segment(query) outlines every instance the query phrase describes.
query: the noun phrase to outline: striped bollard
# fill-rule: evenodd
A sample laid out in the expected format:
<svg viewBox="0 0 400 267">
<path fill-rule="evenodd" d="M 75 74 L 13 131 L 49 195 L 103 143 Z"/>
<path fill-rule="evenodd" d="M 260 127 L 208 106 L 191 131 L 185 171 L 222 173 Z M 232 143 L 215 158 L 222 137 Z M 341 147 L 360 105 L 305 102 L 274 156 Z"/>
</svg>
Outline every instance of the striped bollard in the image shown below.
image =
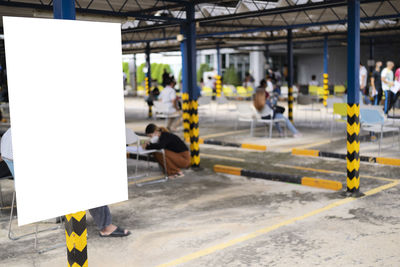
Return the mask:
<svg viewBox="0 0 400 267">
<path fill-rule="evenodd" d="M 291 85 L 288 89 L 288 118 L 292 123 L 293 121 L 293 103 L 294 99 L 293 94 L 293 88 Z"/>
<path fill-rule="evenodd" d="M 149 79 L 148 77 L 145 77 L 145 84 L 146 96 L 149 97 L 150 95 Z M 150 104 L 148 107 L 148 117 L 151 118 L 152 118 L 152 107 Z"/>
<path fill-rule="evenodd" d="M 223 78 L 219 75 L 217 75 L 216 78 L 217 78 L 216 81 L 216 95 L 217 97 L 221 97 L 222 87 L 222 83 L 221 78 Z"/>
<path fill-rule="evenodd" d="M 67 250 L 68 266 L 71 267 L 88 267 L 87 244 L 87 235 L 86 212 L 84 211 L 72 214 L 66 215 L 65 230 Z"/>
<path fill-rule="evenodd" d="M 325 72 L 323 75 L 323 87 L 324 91 L 323 100 L 323 104 L 326 108 L 327 106 L 327 100 L 329 93 L 328 76 L 327 72 L 326 74 Z"/>
<path fill-rule="evenodd" d="M 360 128 L 359 115 L 360 111 L 359 104 L 348 104 L 347 107 L 347 192 L 353 195 L 359 195 L 360 177 L 359 179 L 360 157 L 360 145 L 359 136 Z"/>
<path fill-rule="evenodd" d="M 183 113 L 182 117 L 183 117 L 184 140 L 190 142 L 190 115 L 189 110 L 190 112 L 189 94 L 187 93 L 183 93 L 182 96 L 182 107 Z"/>
<path fill-rule="evenodd" d="M 190 140 L 191 162 L 191 166 L 194 167 L 199 167 L 200 165 L 200 161 L 199 140 L 199 125 L 198 108 L 198 104 L 197 100 L 191 100 L 190 103 Z"/>
</svg>

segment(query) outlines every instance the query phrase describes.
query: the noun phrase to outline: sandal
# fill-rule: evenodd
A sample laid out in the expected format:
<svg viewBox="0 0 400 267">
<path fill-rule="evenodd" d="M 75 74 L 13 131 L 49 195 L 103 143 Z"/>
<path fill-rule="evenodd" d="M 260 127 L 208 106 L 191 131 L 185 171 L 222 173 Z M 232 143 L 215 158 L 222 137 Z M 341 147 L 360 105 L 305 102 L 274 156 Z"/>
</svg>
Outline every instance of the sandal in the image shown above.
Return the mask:
<svg viewBox="0 0 400 267">
<path fill-rule="evenodd" d="M 127 236 L 131 234 L 131 233 L 129 230 L 126 234 L 125 231 L 126 230 L 119 227 L 116 228 L 118 229 L 116 229 L 111 233 L 107 235 L 102 235 L 104 234 L 99 233 L 100 237 L 122 237 Z"/>
</svg>

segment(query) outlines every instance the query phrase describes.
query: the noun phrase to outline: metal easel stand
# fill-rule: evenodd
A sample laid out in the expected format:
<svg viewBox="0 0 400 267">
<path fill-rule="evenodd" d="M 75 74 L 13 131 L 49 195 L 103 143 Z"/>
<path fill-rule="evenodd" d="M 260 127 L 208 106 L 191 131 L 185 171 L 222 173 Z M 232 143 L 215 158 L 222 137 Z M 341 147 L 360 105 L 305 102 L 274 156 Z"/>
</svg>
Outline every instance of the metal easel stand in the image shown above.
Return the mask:
<svg viewBox="0 0 400 267">
<path fill-rule="evenodd" d="M 8 238 L 13 241 L 15 241 L 29 236 L 34 235 L 34 247 L 35 251 L 39 254 L 56 249 L 57 248 L 65 246 L 65 244 L 64 243 L 58 244 L 39 250 L 38 247 L 38 239 L 37 237 L 38 233 L 46 232 L 61 229 L 62 224 L 54 227 L 47 228 L 42 230 L 38 230 L 38 224 L 35 225 L 35 231 L 27 234 L 17 236 L 12 230 L 12 223 L 14 219 L 14 207 L 16 194 L 14 190 L 12 201 L 10 214 L 9 225 L 8 234 Z"/>
<path fill-rule="evenodd" d="M 151 181 L 148 181 L 136 184 L 137 187 L 143 187 L 141 186 L 147 185 L 159 183 L 166 182 L 169 180 L 167 173 L 166 161 L 165 150 L 163 149 L 158 152 L 161 152 L 163 156 L 164 174 L 165 174 L 164 178 Z M 135 176 L 131 177 L 128 177 L 128 179 L 138 178 L 147 176 L 149 174 L 139 176 L 138 174 L 137 176 L 138 166 L 139 165 L 136 165 Z M 147 158 L 148 168 L 149 166 L 149 154 L 147 154 Z M 139 151 L 137 154 L 137 161 L 139 161 Z"/>
</svg>

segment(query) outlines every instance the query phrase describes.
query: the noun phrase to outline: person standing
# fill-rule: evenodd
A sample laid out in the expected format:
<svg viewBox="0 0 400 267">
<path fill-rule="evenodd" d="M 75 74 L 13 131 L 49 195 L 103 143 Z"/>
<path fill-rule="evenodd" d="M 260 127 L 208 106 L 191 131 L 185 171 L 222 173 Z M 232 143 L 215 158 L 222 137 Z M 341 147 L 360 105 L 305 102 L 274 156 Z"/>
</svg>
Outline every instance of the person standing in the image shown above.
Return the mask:
<svg viewBox="0 0 400 267">
<path fill-rule="evenodd" d="M 179 108 L 178 103 L 178 99 L 176 95 L 176 92 L 174 88 L 175 84 L 175 80 L 173 76 L 171 76 L 166 82 L 166 86 L 162 92 L 160 93 L 159 98 L 160 101 L 165 104 L 169 118 L 168 116 L 167 129 L 170 131 L 176 131 L 178 126 L 181 122 L 182 118 Z"/>
<path fill-rule="evenodd" d="M 379 105 L 380 101 L 381 103 L 382 95 L 382 90 L 381 71 L 382 63 L 381 61 L 377 61 L 375 65 L 375 68 L 370 79 L 372 91 L 372 95 L 374 96 L 374 105 Z"/>
<path fill-rule="evenodd" d="M 385 98 L 384 113 L 387 114 L 390 108 L 390 104 L 394 95 L 391 89 L 394 85 L 394 75 L 392 69 L 393 71 L 394 64 L 391 60 L 386 63 L 386 66 L 381 73 L 382 89 L 385 94 Z"/>
<path fill-rule="evenodd" d="M 360 62 L 359 80 L 360 86 L 360 101 L 362 101 L 361 99 L 364 99 L 364 103 L 366 104 L 370 104 L 371 103 L 369 97 L 369 91 L 367 85 L 367 79 L 368 73 L 366 68 Z"/>
</svg>

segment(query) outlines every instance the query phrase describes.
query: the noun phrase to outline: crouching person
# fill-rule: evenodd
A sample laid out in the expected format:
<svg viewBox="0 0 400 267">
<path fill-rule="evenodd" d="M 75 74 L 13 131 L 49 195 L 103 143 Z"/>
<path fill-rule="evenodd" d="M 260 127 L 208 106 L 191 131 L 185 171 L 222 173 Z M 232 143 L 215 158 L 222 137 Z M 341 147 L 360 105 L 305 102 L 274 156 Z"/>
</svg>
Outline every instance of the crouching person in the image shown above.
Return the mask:
<svg viewBox="0 0 400 267">
<path fill-rule="evenodd" d="M 144 143 L 143 148 L 148 150 L 155 149 L 164 149 L 165 153 L 166 167 L 166 172 L 171 178 L 182 177 L 185 175 L 181 172 L 181 168 L 188 168 L 190 165 L 190 154 L 188 148 L 184 142 L 180 138 L 174 134 L 168 132 L 166 129 L 157 127 L 155 124 L 149 124 L 146 128 L 145 132 L 147 136 L 151 138 L 150 142 Z M 164 169 L 164 164 L 163 157 L 162 153 L 155 153 L 155 158 L 160 164 Z"/>
</svg>

